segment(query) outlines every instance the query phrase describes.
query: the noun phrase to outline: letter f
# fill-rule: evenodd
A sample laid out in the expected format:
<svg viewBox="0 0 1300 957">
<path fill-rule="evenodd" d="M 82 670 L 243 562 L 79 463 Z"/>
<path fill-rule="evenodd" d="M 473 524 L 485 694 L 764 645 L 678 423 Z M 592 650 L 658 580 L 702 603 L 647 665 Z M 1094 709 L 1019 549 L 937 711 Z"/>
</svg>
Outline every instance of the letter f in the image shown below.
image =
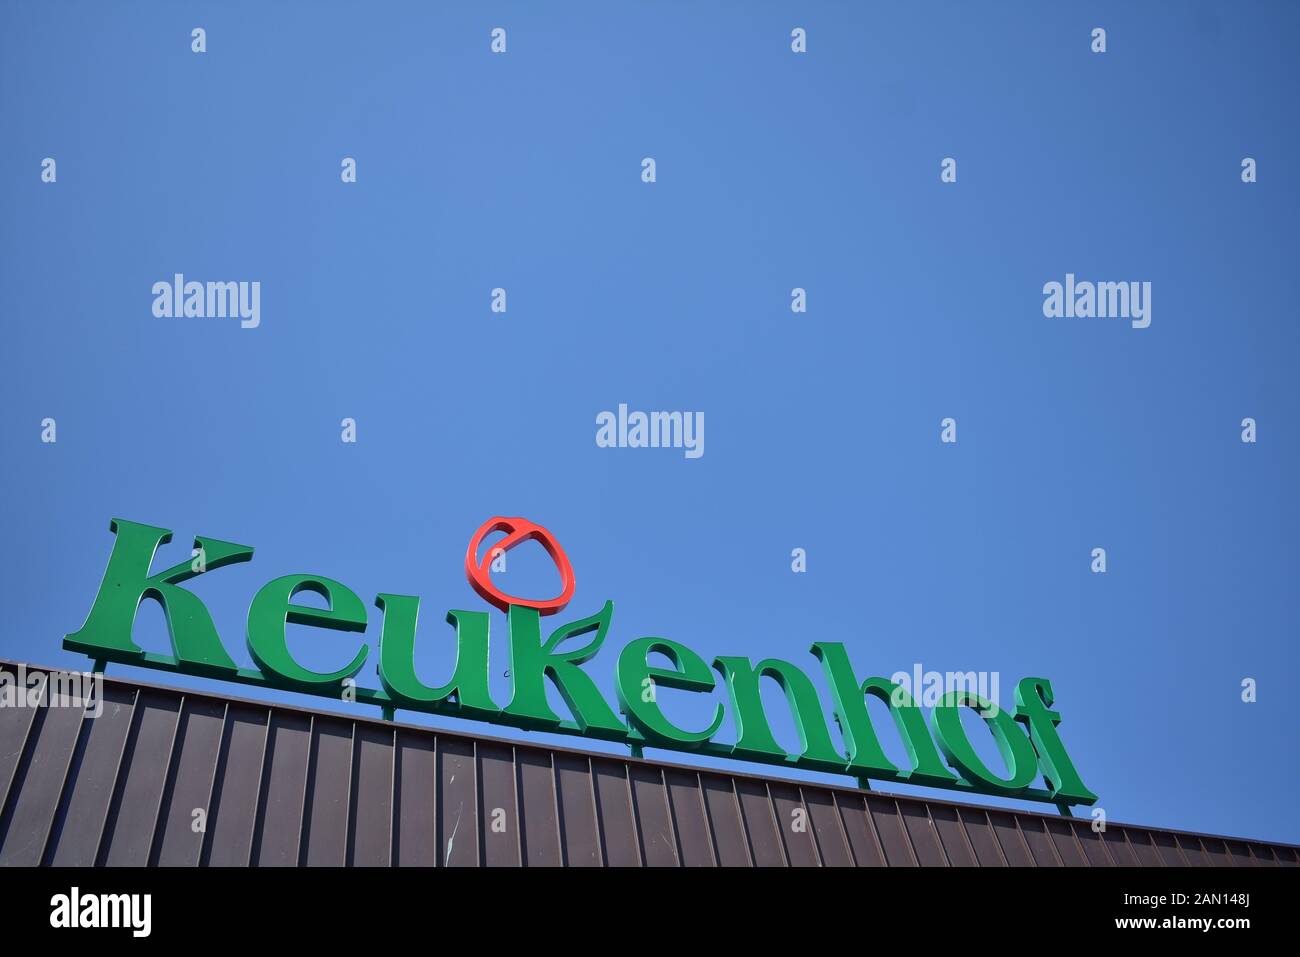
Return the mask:
<svg viewBox="0 0 1300 957">
<path fill-rule="evenodd" d="M 1059 713 L 1050 710 L 1055 701 L 1051 683 L 1046 678 L 1026 677 L 1019 682 L 1015 694 L 1016 702 L 1015 719 L 1027 727 L 1045 780 L 1053 797 L 1070 799 L 1069 803 L 1093 804 L 1098 797 L 1085 786 L 1073 764 L 1056 729 L 1061 720 Z"/>
</svg>

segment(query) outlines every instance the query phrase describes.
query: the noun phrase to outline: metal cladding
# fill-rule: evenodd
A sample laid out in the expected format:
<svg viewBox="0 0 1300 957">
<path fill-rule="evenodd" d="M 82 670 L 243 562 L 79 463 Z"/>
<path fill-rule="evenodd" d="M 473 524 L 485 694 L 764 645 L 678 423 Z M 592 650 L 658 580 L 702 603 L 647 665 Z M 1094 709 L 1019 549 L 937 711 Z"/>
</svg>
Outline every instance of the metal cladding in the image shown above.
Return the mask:
<svg viewBox="0 0 1300 957">
<path fill-rule="evenodd" d="M 774 779 L 507 741 L 142 684 L 108 677 L 103 682 L 103 714 L 92 719 L 77 707 L 0 707 L 0 865 L 114 865 L 715 866 L 1069 866 L 1298 865 L 1296 846 L 1116 824 L 1099 834 L 1084 820 Z"/>
</svg>

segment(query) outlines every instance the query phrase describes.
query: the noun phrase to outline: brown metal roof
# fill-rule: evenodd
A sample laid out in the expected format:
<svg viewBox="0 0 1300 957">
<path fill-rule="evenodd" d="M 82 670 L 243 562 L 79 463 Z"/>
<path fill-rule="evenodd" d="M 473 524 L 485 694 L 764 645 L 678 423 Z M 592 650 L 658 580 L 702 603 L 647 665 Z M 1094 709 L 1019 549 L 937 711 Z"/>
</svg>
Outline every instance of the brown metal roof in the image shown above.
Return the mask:
<svg viewBox="0 0 1300 957">
<path fill-rule="evenodd" d="M 107 678 L 104 683 L 104 713 L 91 720 L 78 708 L 0 707 L 0 865 L 544 865 L 1059 866 L 1297 865 L 1297 846 L 1113 823 L 1098 835 L 1087 820 L 821 785 L 523 743 Z M 196 831 L 197 810 L 206 816 L 206 827 Z"/>
</svg>

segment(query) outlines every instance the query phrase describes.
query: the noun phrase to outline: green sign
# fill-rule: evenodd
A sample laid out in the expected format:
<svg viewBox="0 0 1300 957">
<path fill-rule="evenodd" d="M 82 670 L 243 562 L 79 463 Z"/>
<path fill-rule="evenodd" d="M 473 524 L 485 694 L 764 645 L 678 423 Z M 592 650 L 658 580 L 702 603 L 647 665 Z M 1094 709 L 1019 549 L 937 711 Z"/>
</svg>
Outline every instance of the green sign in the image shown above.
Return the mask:
<svg viewBox="0 0 1300 957">
<path fill-rule="evenodd" d="M 495 518 L 484 523 L 471 540 L 466 558 L 466 574 L 476 593 L 505 613 L 512 694 L 503 705 L 489 693 L 489 612 L 452 609 L 445 617 L 457 637 L 454 672 L 442 687 L 428 687 L 416 675 L 413 656 L 420 598 L 381 592 L 374 601 L 383 618 L 375 650 L 379 688 L 360 687 L 355 680 L 373 653 L 363 636 L 368 624 L 367 604 L 342 582 L 312 573 L 282 576 L 265 584 L 250 601 L 246 643 L 257 670 L 238 668 L 222 643 L 207 608 L 183 583 L 224 566 L 252 560 L 253 548 L 211 538 L 194 539 L 194 559 L 151 574 L 154 554 L 173 534 L 167 529 L 114 519 L 110 528 L 117 534 L 102 584 L 82 628 L 64 638 L 63 648 L 89 654 L 100 671 L 109 661 L 379 705 L 390 720 L 396 708 L 620 742 L 637 754 L 647 746 L 854 776 L 863 788 L 873 779 L 1056 803 L 1063 810 L 1097 800 L 1080 777 L 1058 733 L 1052 685 L 1046 678 L 1026 677 L 1016 685 L 1014 714 L 972 691 L 948 692 L 926 715 L 905 688 L 883 677 L 858 678 L 842 643 L 817 641 L 810 648 L 829 686 L 840 745 L 832 737 L 816 687 L 804 671 L 786 660 L 720 656 L 710 662 L 679 642 L 657 637 L 637 637 L 622 648 L 614 664 L 617 711 L 584 667 L 597 655 L 609 634 L 614 604 L 545 633 L 541 618 L 561 612 L 574 594 L 573 567 L 549 531 L 522 518 Z M 502 552 L 530 539 L 543 545 L 560 572 L 563 592 L 553 599 L 535 600 L 504 594 L 491 580 L 491 562 Z M 285 641 L 288 622 L 357 633 L 355 655 L 335 671 L 317 672 L 296 661 Z M 658 700 L 658 688 L 715 696 L 719 680 L 727 693 L 707 725 L 683 728 Z M 763 678 L 774 680 L 786 696 L 800 740 L 800 752 L 790 754 L 775 740 L 760 695 Z M 173 654 L 147 653 L 132 640 L 133 621 L 145 598 L 160 604 L 168 626 Z M 884 703 L 908 757 L 900 768 L 886 756 L 866 705 L 869 696 Z M 973 747 L 961 719 L 963 707 L 978 713 L 1002 755 L 997 767 L 989 767 Z M 729 709 L 737 735 L 733 744 L 713 740 Z M 557 715 L 547 701 L 547 682 L 559 690 L 570 716 Z M 325 608 L 294 603 L 302 591 L 323 597 Z M 506 533 L 480 558 L 484 538 L 497 530 Z M 650 664 L 651 655 L 662 656 L 672 667 Z M 1045 787 L 1032 786 L 1041 772 Z"/>
</svg>

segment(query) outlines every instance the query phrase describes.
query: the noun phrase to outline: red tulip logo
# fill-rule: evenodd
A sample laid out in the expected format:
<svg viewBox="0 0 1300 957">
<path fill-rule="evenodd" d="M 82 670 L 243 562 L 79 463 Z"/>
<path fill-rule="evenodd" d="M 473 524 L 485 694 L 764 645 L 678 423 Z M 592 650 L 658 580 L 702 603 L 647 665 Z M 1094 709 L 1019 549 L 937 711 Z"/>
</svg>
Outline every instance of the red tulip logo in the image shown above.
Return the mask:
<svg viewBox="0 0 1300 957">
<path fill-rule="evenodd" d="M 554 537 L 547 529 L 521 517 L 497 517 L 490 519 L 480 526 L 471 539 L 466 556 L 465 567 L 469 582 L 479 596 L 503 611 L 514 605 L 536 609 L 541 616 L 554 614 L 566 607 L 574 594 L 575 582 L 572 566 L 566 554 Z M 555 564 L 561 578 L 561 592 L 559 596 L 546 600 L 526 599 L 504 593 L 493 584 L 490 573 L 491 562 L 498 553 L 506 551 L 528 540 L 536 540 L 541 544 Z M 480 559 L 478 553 L 485 537 L 497 531 L 506 531 L 506 536 L 495 543 Z"/>
</svg>

